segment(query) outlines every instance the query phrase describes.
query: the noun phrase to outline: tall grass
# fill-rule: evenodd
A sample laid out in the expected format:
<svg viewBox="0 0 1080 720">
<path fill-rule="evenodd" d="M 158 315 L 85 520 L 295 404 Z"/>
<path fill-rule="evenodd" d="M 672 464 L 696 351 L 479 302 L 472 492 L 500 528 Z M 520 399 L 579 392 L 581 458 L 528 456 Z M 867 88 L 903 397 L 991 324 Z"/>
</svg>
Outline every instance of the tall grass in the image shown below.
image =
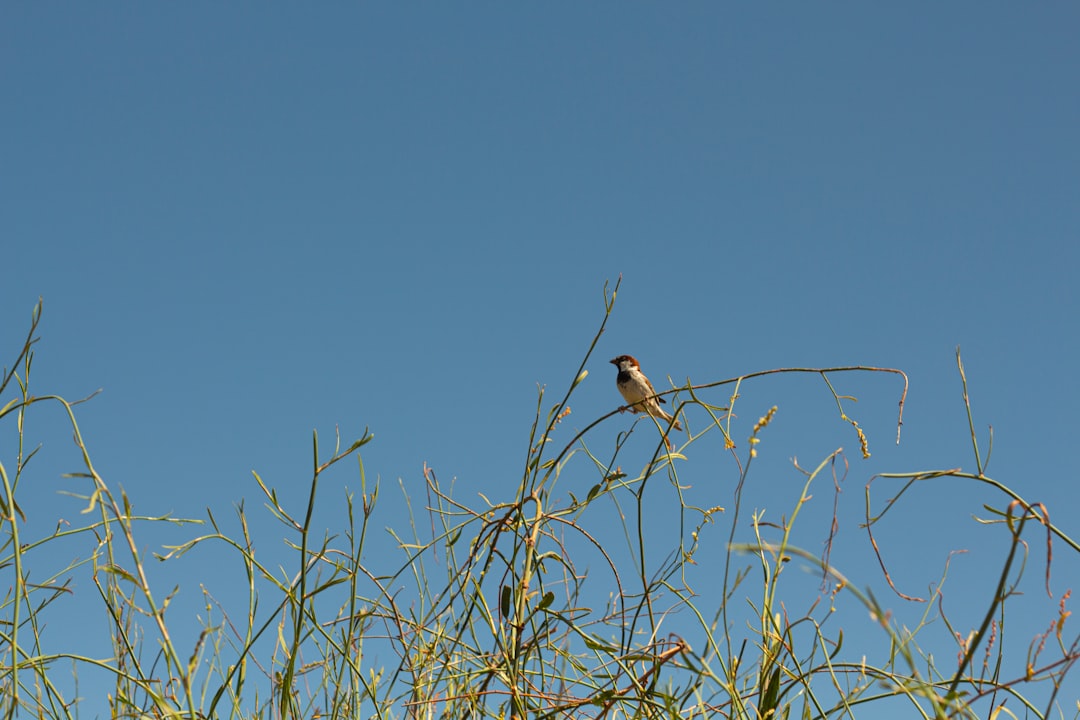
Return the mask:
<svg viewBox="0 0 1080 720">
<path fill-rule="evenodd" d="M 1067 631 L 1067 594 L 1023 656 L 1001 641 L 1007 613 L 1024 613 L 1020 588 L 1032 539 L 1047 546 L 1047 593 L 1051 547 L 1071 554 L 1080 549 L 1049 517 L 1049 512 L 986 475 L 968 405 L 975 473 L 952 470 L 878 475 L 866 485 L 865 537 L 881 562 L 882 574 L 852 579 L 832 562 L 838 517 L 817 554 L 796 545 L 794 532 L 815 492 L 827 497 L 848 469 L 844 453 L 829 450 L 813 468 L 795 467 L 803 482 L 776 523 L 743 500 L 776 409 L 750 421 L 735 415 L 743 384 L 767 375 L 801 373 L 822 378 L 836 403 L 821 414 L 848 424 L 862 456 L 869 455 L 868 439 L 836 386 L 853 373 L 870 374 L 895 385 L 901 425 L 908 379 L 894 368 L 782 368 L 663 392 L 678 412 L 693 410 L 689 434 L 676 438 L 667 424 L 641 417 L 612 441 L 595 431 L 619 412 L 614 410 L 560 441 L 560 426 L 615 304 L 618 285 L 605 291 L 601 325 L 562 396 L 553 401 L 541 390 L 515 492 L 474 505 L 455 497 L 430 468 L 425 471 L 425 503 L 411 502 L 411 522 L 391 529 L 400 557 L 392 570 L 371 537 L 383 487 L 367 480 L 359 454 L 372 435 L 326 448 L 314 434 L 307 504 L 285 508 L 274 489 L 255 474 L 267 510 L 284 530 L 292 555 L 289 568 L 267 565 L 243 504 L 226 524 L 210 512 L 190 539 L 155 556 L 165 565 L 203 546 L 243 568 L 246 603 L 219 605 L 209 590 L 200 633 L 180 632 L 192 620 L 167 613 L 177 582 L 152 583 L 139 537 L 148 527 L 166 524 L 189 530 L 194 520 L 136 515 L 128 498 L 96 470 L 77 423 L 75 402 L 31 392 L 31 373 L 42 304 L 35 307 L 26 339 L 0 381 L 0 423 L 15 425 L 16 445 L 0 447 L 2 538 L 0 542 L 0 709 L 5 717 L 75 718 L 82 704 L 70 688 L 90 670 L 110 678 L 108 686 L 77 691 L 108 706 L 112 718 L 689 718 L 1052 717 L 1078 712 L 1061 690 L 1080 653 L 1080 637 Z M 873 533 L 903 509 L 901 498 L 918 487 L 947 479 L 987 487 L 1004 505 L 986 504 L 987 520 L 1007 539 L 994 590 L 962 617 L 946 614 L 940 595 L 946 576 L 922 600 L 903 593 L 889 575 L 888 551 Z M 48 407 L 67 420 L 81 461 L 70 476 L 84 483 L 85 523 L 28 538 L 26 518 L 41 509 L 20 506 L 20 486 L 33 471 L 36 449 L 25 447 L 26 425 Z M 726 506 L 695 507 L 679 472 L 708 446 L 727 455 L 735 482 Z M 111 646 L 94 657 L 76 652 L 47 629 L 49 616 L 73 609 L 107 618 Z M 74 541 L 84 547 L 83 557 L 42 581 L 32 566 L 45 545 Z M 344 497 L 319 485 L 328 469 L 345 461 L 356 462 L 360 491 Z M 325 535 L 312 522 L 317 506 L 345 501 L 345 525 Z M 875 583 L 896 603 L 924 607 L 920 622 L 908 628 L 870 588 Z M 675 528 L 653 528 L 658 493 L 677 507 Z M 955 656 L 937 658 L 920 643 L 953 642 Z M 94 591 L 71 589 L 70 576 L 87 571 Z M 882 502 L 875 489 L 884 482 L 899 490 Z M 643 443 L 652 448 L 642 462 L 628 447 Z M 719 592 L 698 592 L 704 571 Z M 795 568 L 813 570 L 812 586 Z M 958 355 L 965 404 L 968 389 Z M 669 452 L 663 438 L 682 443 Z"/>
</svg>

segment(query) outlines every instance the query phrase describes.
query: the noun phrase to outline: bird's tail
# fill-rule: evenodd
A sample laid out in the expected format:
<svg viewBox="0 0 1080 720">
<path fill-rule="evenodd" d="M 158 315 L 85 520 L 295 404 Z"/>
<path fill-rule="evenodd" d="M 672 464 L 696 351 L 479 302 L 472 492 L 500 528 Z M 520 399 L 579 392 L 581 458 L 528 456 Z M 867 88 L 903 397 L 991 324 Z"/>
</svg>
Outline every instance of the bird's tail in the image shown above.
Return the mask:
<svg viewBox="0 0 1080 720">
<path fill-rule="evenodd" d="M 662 410 L 661 411 L 662 416 L 663 415 L 664 419 L 671 423 L 672 419 L 672 416 Z M 682 427 L 679 421 L 675 420 L 672 427 L 677 431 L 681 431 Z"/>
</svg>

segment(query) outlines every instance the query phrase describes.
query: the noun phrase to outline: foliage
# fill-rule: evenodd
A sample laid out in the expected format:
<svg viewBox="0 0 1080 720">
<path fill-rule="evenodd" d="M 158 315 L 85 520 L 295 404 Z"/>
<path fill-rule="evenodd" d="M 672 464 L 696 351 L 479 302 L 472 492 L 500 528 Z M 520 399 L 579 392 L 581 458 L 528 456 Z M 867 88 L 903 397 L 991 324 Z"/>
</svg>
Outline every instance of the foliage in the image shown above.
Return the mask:
<svg viewBox="0 0 1080 720">
<path fill-rule="evenodd" d="M 787 368 L 664 391 L 678 412 L 709 419 L 672 452 L 665 449 L 671 425 L 640 418 L 610 446 L 590 444 L 595 430 L 619 412 L 606 413 L 560 444 L 555 437 L 614 306 L 617 286 L 604 292 L 604 319 L 564 396 L 552 405 L 541 390 L 515 497 L 472 507 L 453 496 L 430 468 L 425 470 L 427 533 L 414 515 L 410 528 L 392 530 L 402 555 L 395 570 L 374 569 L 371 530 L 382 488 L 367 481 L 359 454 L 372 435 L 324 452 L 315 433 L 307 507 L 296 513 L 256 474 L 269 513 L 286 528 L 292 571 L 274 567 L 257 550 L 244 505 L 237 506 L 233 532 L 210 513 L 205 521 L 136 515 L 127 496 L 100 476 L 82 439 L 73 404 L 55 395 L 33 396 L 30 381 L 41 303 L 33 311 L 30 333 L 0 385 L 0 423 L 15 423 L 17 445 L 3 448 L 0 562 L 6 593 L 0 603 L 0 709 L 5 717 L 73 718 L 81 705 L 63 678 L 95 667 L 112 678 L 107 697 L 112 717 L 265 718 L 836 718 L 891 711 L 927 718 L 1061 716 L 1060 688 L 1080 653 L 1080 638 L 1066 634 L 1067 592 L 1024 658 L 1007 654 L 1001 638 L 1008 608 L 1015 613 L 1033 531 L 1047 546 L 1047 593 L 1053 541 L 1073 554 L 1080 548 L 1050 521 L 1049 513 L 986 475 L 967 406 L 977 469 L 879 475 L 867 484 L 865 530 L 899 603 L 923 602 L 923 619 L 914 629 L 903 626 L 874 594 L 846 577 L 832 561 L 837 513 L 820 556 L 796 546 L 792 535 L 815 487 L 830 481 L 835 488 L 848 469 L 842 451 L 829 452 L 813 470 L 798 468 L 804 484 L 780 523 L 765 522 L 764 513 L 744 506 L 744 491 L 776 408 L 748 428 L 734 414 L 744 382 L 769 374 L 811 373 L 824 379 L 843 421 L 851 425 L 863 456 L 869 456 L 868 439 L 833 386 L 837 378 L 860 372 L 902 378 L 898 439 L 908 379 L 899 370 L 863 367 Z M 968 617 L 948 617 L 939 600 L 945 577 L 926 601 L 896 590 L 874 531 L 914 486 L 947 478 L 979 482 L 1008 500 L 1004 509 L 987 505 L 988 521 L 1008 536 L 995 590 Z M 148 526 L 186 527 L 196 521 L 207 530 L 157 557 L 164 565 L 200 547 L 231 555 L 244 567 L 246 606 L 221 608 L 208 591 L 201 631 L 189 638 L 168 611 L 176 589 L 152 581 L 139 538 Z M 70 476 L 86 483 L 84 524 L 34 539 L 24 535 L 28 512 L 17 500 L 38 450 L 24 447 L 25 427 L 39 407 L 59 408 L 72 431 L 82 466 Z M 686 500 L 679 470 L 701 445 L 716 441 L 730 459 L 736 479 L 730 507 L 697 507 Z M 74 603 L 107 618 L 112 645 L 105 660 L 74 652 L 45 630 L 49 613 L 69 611 Z M 319 481 L 330 468 L 353 457 L 357 460 L 361 492 L 345 496 L 348 525 L 337 535 L 318 536 L 312 518 L 324 495 Z M 89 553 L 44 581 L 32 578 L 31 565 L 44 546 L 74 539 Z M 657 487 L 677 502 L 678 529 L 659 535 L 649 525 Z M 943 663 L 919 645 L 924 634 L 944 629 L 956 640 L 957 660 Z M 652 452 L 638 471 L 623 471 L 631 439 L 650 437 L 658 430 Z M 807 597 L 792 568 L 811 568 L 821 582 L 803 609 L 789 616 L 791 597 Z M 73 597 L 70 576 L 88 570 L 97 595 Z M 900 490 L 876 512 L 872 489 L 881 482 L 900 483 Z M 591 478 L 583 497 L 556 489 L 562 477 Z M 706 564 L 720 593 L 699 594 L 693 587 Z M 707 401 L 717 388 L 730 388 L 725 407 Z M 840 619 L 862 629 L 846 634 Z M 672 540 L 658 550 L 656 536 Z"/>
</svg>

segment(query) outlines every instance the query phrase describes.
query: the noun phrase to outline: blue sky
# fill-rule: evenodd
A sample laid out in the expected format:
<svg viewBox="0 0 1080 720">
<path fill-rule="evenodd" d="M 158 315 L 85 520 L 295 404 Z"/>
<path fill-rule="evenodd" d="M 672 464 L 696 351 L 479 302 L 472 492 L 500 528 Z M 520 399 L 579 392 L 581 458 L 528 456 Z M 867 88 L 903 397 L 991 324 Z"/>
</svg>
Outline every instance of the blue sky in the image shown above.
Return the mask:
<svg viewBox="0 0 1080 720">
<path fill-rule="evenodd" d="M 38 391 L 78 398 L 103 389 L 77 416 L 100 472 L 147 513 L 194 517 L 260 501 L 253 468 L 297 508 L 306 502 L 311 433 L 376 436 L 362 454 L 368 476 L 422 495 L 425 462 L 467 498 L 511 499 L 526 451 L 538 383 L 562 395 L 603 316 L 603 284 L 623 277 L 616 308 L 565 423 L 579 429 L 619 404 L 609 357 L 634 353 L 655 383 L 710 382 L 769 368 L 873 365 L 903 368 L 911 378 L 902 444 L 892 445 L 898 385 L 892 377 L 844 378 L 837 390 L 860 396 L 854 413 L 871 438 L 872 460 L 862 461 L 822 382 L 809 376 L 760 379 L 743 389 L 740 439 L 772 404 L 780 408 L 749 506 L 786 514 L 801 485 L 789 459 L 811 466 L 842 445 L 852 463 L 843 498 L 841 535 L 853 550 L 845 571 L 892 604 L 860 530 L 862 488 L 873 473 L 973 466 L 953 353 L 962 345 L 979 431 L 995 427 L 990 475 L 1046 506 L 1068 534 L 1077 498 L 1073 454 L 1080 389 L 1075 371 L 1080 173 L 1077 7 L 1069 4 L 830 5 L 658 4 L 515 5 L 361 4 L 297 8 L 206 4 L 37 5 L 5 8 L 0 58 L 3 253 L 0 316 L 4 357 L 13 357 L 39 295 L 46 306 L 33 378 Z M 960 586 L 996 575 L 995 537 L 970 517 L 1004 501 L 980 488 L 945 484 L 925 488 L 894 527 L 893 571 L 919 593 L 938 578 L 950 550 L 970 550 L 954 567 Z M 79 512 L 63 473 L 75 462 L 58 417 L 43 412 L 37 426 L 45 456 L 20 502 L 38 533 Z M 715 447 L 695 467 L 691 452 L 682 471 L 709 504 L 730 505 L 734 470 L 709 464 Z M 174 563 L 161 577 L 188 587 L 228 576 L 211 563 Z M 1078 564 L 1062 550 L 1054 577 L 1056 594 L 1071 586 Z M 633 421 L 621 415 L 598 429 L 600 446 Z M 1058 595 L 1033 610 L 1033 626 L 1044 630 Z M 391 499 L 381 525 L 405 522 Z M 354 468 L 334 480 L 356 485 Z"/>
</svg>

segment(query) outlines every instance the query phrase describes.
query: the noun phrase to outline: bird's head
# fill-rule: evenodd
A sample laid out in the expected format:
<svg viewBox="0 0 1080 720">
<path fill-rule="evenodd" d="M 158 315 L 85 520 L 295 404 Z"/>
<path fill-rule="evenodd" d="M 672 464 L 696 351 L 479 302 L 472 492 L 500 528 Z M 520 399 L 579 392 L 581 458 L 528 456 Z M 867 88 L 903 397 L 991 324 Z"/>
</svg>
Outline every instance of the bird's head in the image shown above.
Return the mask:
<svg viewBox="0 0 1080 720">
<path fill-rule="evenodd" d="M 617 367 L 620 372 L 625 372 L 634 369 L 640 369 L 640 364 L 632 355 L 621 355 L 609 361 L 609 362 Z"/>
</svg>

